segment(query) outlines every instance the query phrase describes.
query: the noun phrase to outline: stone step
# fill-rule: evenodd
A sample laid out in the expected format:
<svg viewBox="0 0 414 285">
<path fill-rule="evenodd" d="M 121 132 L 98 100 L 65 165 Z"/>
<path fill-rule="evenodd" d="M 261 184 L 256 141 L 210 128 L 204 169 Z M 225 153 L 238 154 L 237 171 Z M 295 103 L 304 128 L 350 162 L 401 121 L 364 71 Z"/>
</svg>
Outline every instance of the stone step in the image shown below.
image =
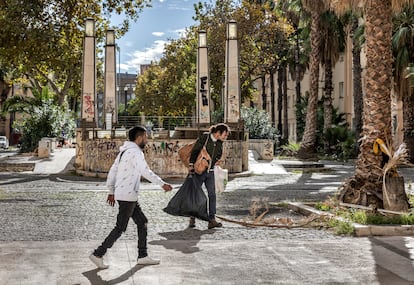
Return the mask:
<svg viewBox="0 0 414 285">
<path fill-rule="evenodd" d="M 12 163 L 0 162 L 0 172 L 18 172 L 33 171 L 35 167 L 35 163 L 26 163 L 28 162 L 20 163 Z"/>
</svg>

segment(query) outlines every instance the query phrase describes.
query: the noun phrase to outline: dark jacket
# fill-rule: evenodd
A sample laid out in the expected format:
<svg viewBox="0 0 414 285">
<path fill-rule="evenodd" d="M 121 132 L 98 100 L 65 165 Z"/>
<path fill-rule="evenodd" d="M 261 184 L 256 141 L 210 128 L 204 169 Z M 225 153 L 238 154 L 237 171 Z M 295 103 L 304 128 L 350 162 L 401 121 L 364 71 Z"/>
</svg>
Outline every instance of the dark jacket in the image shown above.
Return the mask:
<svg viewBox="0 0 414 285">
<path fill-rule="evenodd" d="M 201 135 L 197 140 L 192 150 L 190 158 L 190 163 L 195 163 L 196 160 L 199 153 L 204 145 L 206 141 L 207 138 L 208 140 L 206 144 L 206 149 L 210 156 L 212 160 L 210 165 L 210 169 L 213 169 L 215 164 L 222 156 L 223 146 L 223 142 L 219 140 L 215 142 L 211 139 L 210 135 L 211 134 L 206 132 Z"/>
</svg>

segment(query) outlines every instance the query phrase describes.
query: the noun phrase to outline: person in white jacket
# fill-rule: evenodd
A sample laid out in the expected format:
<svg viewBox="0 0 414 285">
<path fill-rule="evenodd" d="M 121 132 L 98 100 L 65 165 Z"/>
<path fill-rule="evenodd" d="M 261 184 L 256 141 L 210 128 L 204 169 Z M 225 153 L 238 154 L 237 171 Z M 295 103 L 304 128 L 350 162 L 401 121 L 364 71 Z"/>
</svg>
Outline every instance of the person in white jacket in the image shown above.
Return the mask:
<svg viewBox="0 0 414 285">
<path fill-rule="evenodd" d="M 141 176 L 145 178 L 151 182 L 160 185 L 166 191 L 172 191 L 172 186 L 166 183 L 149 168 L 144 156 L 143 149 L 147 143 L 147 133 L 145 128 L 141 127 L 134 127 L 129 132 L 129 141 L 125 141 L 123 145 L 120 147 L 120 151 L 111 167 L 107 177 L 107 185 L 109 192 L 107 199 L 107 203 L 111 206 L 118 202 L 119 208 L 116 225 L 99 247 L 90 255 L 90 260 L 99 268 L 104 269 L 110 267 L 103 262 L 103 257 L 107 251 L 107 249 L 112 247 L 115 242 L 122 234 L 126 229 L 131 217 L 137 226 L 138 236 L 138 255 L 137 264 L 142 265 L 152 265 L 159 264 L 160 261 L 149 257 L 147 251 L 147 226 L 148 220 L 142 211 L 138 202 L 138 194 L 140 187 Z"/>
</svg>

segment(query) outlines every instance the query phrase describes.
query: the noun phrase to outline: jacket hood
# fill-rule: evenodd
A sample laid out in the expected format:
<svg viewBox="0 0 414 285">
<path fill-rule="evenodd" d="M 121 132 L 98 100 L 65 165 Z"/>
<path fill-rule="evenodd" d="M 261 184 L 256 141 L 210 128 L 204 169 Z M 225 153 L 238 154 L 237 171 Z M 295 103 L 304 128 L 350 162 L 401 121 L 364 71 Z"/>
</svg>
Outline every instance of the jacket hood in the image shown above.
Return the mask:
<svg viewBox="0 0 414 285">
<path fill-rule="evenodd" d="M 125 141 L 123 145 L 120 148 L 120 150 L 121 152 L 129 149 L 138 148 L 137 144 L 131 141 Z"/>
</svg>

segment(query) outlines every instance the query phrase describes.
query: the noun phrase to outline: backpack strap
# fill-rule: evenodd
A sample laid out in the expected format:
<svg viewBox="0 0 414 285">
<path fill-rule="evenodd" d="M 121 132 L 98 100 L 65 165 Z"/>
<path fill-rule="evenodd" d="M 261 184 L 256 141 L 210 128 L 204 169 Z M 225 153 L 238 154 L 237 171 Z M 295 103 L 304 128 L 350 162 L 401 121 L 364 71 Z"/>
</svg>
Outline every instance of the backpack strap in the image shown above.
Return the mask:
<svg viewBox="0 0 414 285">
<path fill-rule="evenodd" d="M 123 155 L 126 151 L 127 150 L 125 150 L 121 152 L 118 163 L 120 162 Z"/>
<path fill-rule="evenodd" d="M 203 147 L 205 147 L 209 139 L 210 135 L 210 133 L 208 133 L 204 144 Z"/>
</svg>

